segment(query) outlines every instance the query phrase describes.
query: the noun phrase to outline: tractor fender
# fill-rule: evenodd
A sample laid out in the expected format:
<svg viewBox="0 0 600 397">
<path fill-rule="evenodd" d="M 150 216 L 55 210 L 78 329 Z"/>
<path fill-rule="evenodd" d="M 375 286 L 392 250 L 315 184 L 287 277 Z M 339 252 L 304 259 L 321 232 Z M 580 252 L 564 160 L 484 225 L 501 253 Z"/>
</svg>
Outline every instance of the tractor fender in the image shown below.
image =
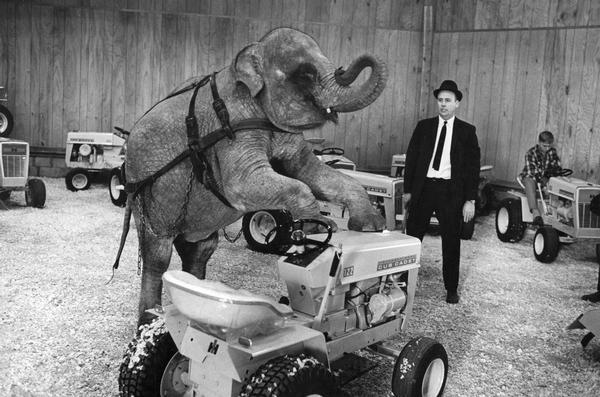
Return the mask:
<svg viewBox="0 0 600 397">
<path fill-rule="evenodd" d="M 600 308 L 590 310 L 582 314 L 572 323 L 566 329 L 586 329 L 590 332 L 585 336 L 581 342 L 584 348 L 588 344 L 591 339 L 596 335 L 600 335 Z"/>
</svg>

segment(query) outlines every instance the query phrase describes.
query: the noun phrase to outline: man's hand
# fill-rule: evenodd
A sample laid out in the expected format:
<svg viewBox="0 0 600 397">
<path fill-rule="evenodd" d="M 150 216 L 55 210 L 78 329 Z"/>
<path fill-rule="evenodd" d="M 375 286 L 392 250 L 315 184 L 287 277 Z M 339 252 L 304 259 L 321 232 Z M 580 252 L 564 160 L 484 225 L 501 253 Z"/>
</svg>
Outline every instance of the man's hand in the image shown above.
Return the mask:
<svg viewBox="0 0 600 397">
<path fill-rule="evenodd" d="M 475 208 L 474 201 L 472 200 L 468 200 L 464 203 L 462 211 L 463 215 L 463 219 L 465 223 L 469 222 L 474 216 L 475 212 Z"/>
<path fill-rule="evenodd" d="M 411 194 L 409 193 L 405 193 L 402 195 L 403 209 L 407 209 L 411 199 Z"/>
</svg>

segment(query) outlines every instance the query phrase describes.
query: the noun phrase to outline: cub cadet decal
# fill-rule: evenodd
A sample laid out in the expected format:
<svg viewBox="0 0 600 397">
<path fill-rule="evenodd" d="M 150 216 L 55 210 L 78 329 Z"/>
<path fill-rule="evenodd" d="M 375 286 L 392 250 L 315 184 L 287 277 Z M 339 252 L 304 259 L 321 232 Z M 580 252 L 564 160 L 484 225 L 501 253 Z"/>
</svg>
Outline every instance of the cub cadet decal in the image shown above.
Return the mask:
<svg viewBox="0 0 600 397">
<path fill-rule="evenodd" d="M 354 266 L 351 266 L 343 268 L 343 278 L 350 277 L 354 275 Z"/>
<path fill-rule="evenodd" d="M 378 193 L 387 193 L 387 189 L 384 187 L 376 187 L 372 186 L 364 185 L 365 190 L 368 191 Z"/>
<path fill-rule="evenodd" d="M 572 192 L 561 189 L 559 189 L 559 195 L 562 195 L 568 197 L 572 199 L 574 198 L 574 196 Z"/>
<path fill-rule="evenodd" d="M 404 265 L 416 263 L 416 253 L 415 255 L 411 255 L 403 257 L 390 259 L 388 260 L 378 262 L 377 267 L 377 271 L 385 270 L 397 267 Z"/>
</svg>

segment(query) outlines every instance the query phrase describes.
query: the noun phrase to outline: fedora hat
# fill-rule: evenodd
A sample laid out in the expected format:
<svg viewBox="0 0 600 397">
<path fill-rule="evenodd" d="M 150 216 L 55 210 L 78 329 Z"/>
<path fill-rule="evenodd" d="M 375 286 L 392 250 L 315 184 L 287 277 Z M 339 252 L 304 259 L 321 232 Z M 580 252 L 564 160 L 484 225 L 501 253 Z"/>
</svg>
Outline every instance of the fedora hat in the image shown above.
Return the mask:
<svg viewBox="0 0 600 397">
<path fill-rule="evenodd" d="M 437 98 L 440 91 L 449 91 L 454 93 L 455 94 L 458 101 L 461 101 L 462 97 L 462 93 L 458 88 L 456 83 L 452 80 L 444 80 L 439 88 L 433 91 L 434 96 Z"/>
</svg>

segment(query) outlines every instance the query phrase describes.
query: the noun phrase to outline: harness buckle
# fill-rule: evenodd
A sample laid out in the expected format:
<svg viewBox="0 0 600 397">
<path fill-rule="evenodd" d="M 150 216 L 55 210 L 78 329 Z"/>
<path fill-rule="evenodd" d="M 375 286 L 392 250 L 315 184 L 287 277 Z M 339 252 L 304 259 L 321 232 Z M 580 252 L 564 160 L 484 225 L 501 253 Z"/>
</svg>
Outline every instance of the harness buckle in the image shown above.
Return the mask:
<svg viewBox="0 0 600 397">
<path fill-rule="evenodd" d="M 188 115 L 185 119 L 186 129 L 189 142 L 195 141 L 196 143 L 198 140 L 198 126 L 197 119 L 194 114 L 190 114 L 192 115 Z"/>
<path fill-rule="evenodd" d="M 219 120 L 226 135 L 230 140 L 234 140 L 234 135 L 231 127 L 230 122 L 229 114 L 226 107 L 225 103 L 222 98 L 218 97 L 213 100 L 213 108 Z"/>
</svg>

